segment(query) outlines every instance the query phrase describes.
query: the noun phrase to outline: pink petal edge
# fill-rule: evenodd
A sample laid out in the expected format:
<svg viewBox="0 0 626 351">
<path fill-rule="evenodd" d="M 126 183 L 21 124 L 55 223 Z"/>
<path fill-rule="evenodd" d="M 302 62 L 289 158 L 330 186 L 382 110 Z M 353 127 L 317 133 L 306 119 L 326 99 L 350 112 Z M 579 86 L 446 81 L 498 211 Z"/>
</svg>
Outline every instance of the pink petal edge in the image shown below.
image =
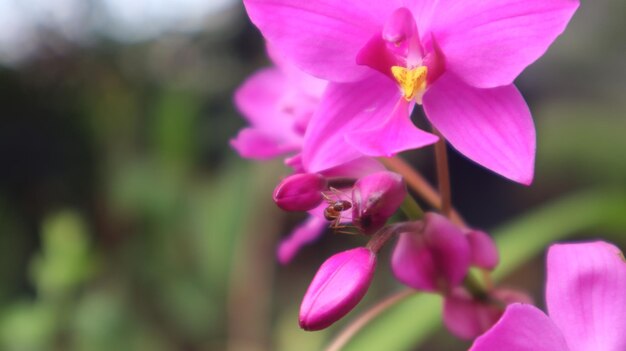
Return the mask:
<svg viewBox="0 0 626 351">
<path fill-rule="evenodd" d="M 541 57 L 558 36 L 563 32 L 579 5 L 577 0 L 490 0 L 472 1 L 440 0 L 437 8 L 431 20 L 430 29 L 437 38 L 446 57 L 446 67 L 470 85 L 482 88 L 489 88 L 512 84 L 515 78 L 529 65 Z"/>
<path fill-rule="evenodd" d="M 570 351 L 563 336 L 555 324 L 542 311 L 531 305 L 515 303 L 508 306 L 500 319 L 489 331 L 477 338 L 470 349 L 471 351 Z"/>
<path fill-rule="evenodd" d="M 547 266 L 548 275 L 547 279 L 546 298 L 550 317 L 562 331 L 572 351 L 594 350 L 613 351 L 622 351 L 626 349 L 626 262 L 619 249 L 613 245 L 602 241 L 570 244 L 559 244 L 551 246 L 548 253 Z"/>
<path fill-rule="evenodd" d="M 469 86 L 452 74 L 446 73 L 437 80 L 424 95 L 424 109 L 429 120 L 458 151 L 475 162 L 505 177 L 528 186 L 533 180 L 536 141 L 534 125 L 529 109 L 519 91 L 512 85 L 490 89 L 480 89 Z"/>
<path fill-rule="evenodd" d="M 307 1 L 275 0 L 245 0 L 244 4 L 251 20 L 259 28 L 266 39 L 304 71 L 319 78 L 339 82 L 348 82 L 362 79 L 370 69 L 356 64 L 355 59 L 359 51 L 376 31 L 379 31 L 389 13 L 402 3 L 398 0 L 379 1 L 375 0 L 351 0 L 335 1 L 329 0 Z"/>
<path fill-rule="evenodd" d="M 373 71 L 366 79 L 356 83 L 330 83 L 323 96 L 322 101 L 312 118 L 305 134 L 303 149 L 303 163 L 307 172 L 318 172 L 335 167 L 363 156 L 359 151 L 346 141 L 345 134 L 360 129 L 370 129 L 383 123 L 393 110 L 397 102 L 398 90 L 393 81 L 378 72 Z"/>
<path fill-rule="evenodd" d="M 277 249 L 277 258 L 279 262 L 284 265 L 292 261 L 295 256 L 300 250 L 304 246 L 311 243 L 319 238 L 324 233 L 324 229 L 328 226 L 328 222 L 321 218 L 312 215 L 307 218 L 307 220 L 299 225 L 285 238 L 281 241 Z"/>
</svg>

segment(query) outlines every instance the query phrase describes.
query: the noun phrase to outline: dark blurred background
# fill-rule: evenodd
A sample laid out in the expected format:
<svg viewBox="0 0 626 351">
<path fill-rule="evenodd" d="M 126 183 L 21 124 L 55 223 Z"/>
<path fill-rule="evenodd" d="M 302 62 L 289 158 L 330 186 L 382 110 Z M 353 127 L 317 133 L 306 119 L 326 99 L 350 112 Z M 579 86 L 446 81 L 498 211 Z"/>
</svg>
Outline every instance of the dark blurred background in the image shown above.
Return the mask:
<svg viewBox="0 0 626 351">
<path fill-rule="evenodd" d="M 308 283 L 321 261 L 343 248 L 364 243 L 364 239 L 330 234 L 303 251 L 290 266 L 280 267 L 274 259 L 275 244 L 303 217 L 281 214 L 271 202 L 271 192 L 278 179 L 289 171 L 278 162 L 257 163 L 240 159 L 227 143 L 245 123 L 232 106 L 232 92 L 249 73 L 268 64 L 261 36 L 248 21 L 239 0 L 0 0 L 0 350 L 299 350 L 319 350 L 346 322 L 322 332 L 306 333 L 297 328 L 297 308 Z M 513 184 L 451 153 L 454 204 L 472 225 L 494 231 L 516 217 L 578 194 L 621 194 L 626 185 L 626 2 L 619 0 L 584 1 L 563 37 L 559 38 L 546 55 L 522 74 L 517 83 L 533 111 L 538 131 L 537 177 L 531 188 Z M 506 284 L 531 290 L 541 306 L 544 272 L 541 250 L 528 264 L 515 269 Z M 626 248 L 626 228 L 598 220 L 568 232 L 581 238 L 604 237 Z M 385 263 L 384 254 L 373 287 L 360 310 L 401 287 L 393 281 Z M 464 349 L 468 344 L 456 341 L 434 321 L 436 332 L 424 336 L 425 343 L 414 350 Z M 405 154 L 430 180 L 433 175 L 431 147 Z M 593 203 L 565 213 L 561 222 L 574 221 L 599 208 Z M 608 206 L 619 224 L 626 214 Z M 395 325 L 388 324 L 391 339 Z"/>
</svg>

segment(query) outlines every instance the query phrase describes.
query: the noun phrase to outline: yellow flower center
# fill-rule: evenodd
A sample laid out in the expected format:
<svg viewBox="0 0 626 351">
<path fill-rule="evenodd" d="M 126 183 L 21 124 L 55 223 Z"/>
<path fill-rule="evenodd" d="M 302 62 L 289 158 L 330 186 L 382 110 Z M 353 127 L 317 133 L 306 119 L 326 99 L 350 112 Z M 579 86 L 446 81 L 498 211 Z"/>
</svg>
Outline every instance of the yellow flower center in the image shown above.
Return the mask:
<svg viewBox="0 0 626 351">
<path fill-rule="evenodd" d="M 421 66 L 410 69 L 399 66 L 392 66 L 391 69 L 392 73 L 402 90 L 404 98 L 408 101 L 415 99 L 426 87 L 427 67 Z"/>
</svg>

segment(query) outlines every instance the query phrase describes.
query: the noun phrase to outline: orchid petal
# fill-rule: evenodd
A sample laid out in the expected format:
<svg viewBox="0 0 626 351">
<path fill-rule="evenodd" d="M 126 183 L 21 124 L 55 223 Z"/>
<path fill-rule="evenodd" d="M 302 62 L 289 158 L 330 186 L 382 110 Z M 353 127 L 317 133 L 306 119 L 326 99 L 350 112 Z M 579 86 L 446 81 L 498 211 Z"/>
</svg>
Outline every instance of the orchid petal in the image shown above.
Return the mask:
<svg viewBox="0 0 626 351">
<path fill-rule="evenodd" d="M 456 74 L 470 85 L 482 88 L 488 88 L 512 84 L 514 79 L 529 65 L 542 56 L 555 39 L 562 33 L 579 5 L 579 0 L 488 0 L 474 1 L 440 0 L 435 14 L 431 20 L 430 29 L 436 36 L 446 57 L 447 69 Z"/>
<path fill-rule="evenodd" d="M 372 234 L 380 229 L 402 204 L 407 194 L 406 186 L 401 175 L 399 174 L 387 171 L 381 171 L 361 178 L 354 184 L 352 192 L 352 223 L 365 234 Z"/>
<path fill-rule="evenodd" d="M 379 125 L 372 129 L 355 131 L 346 135 L 347 141 L 362 154 L 375 157 L 380 156 L 390 157 L 402 151 L 423 147 L 435 143 L 438 139 L 435 135 L 422 131 L 415 126 L 412 122 L 409 115 L 410 105 L 405 99 L 399 97 L 396 105 L 383 124 Z"/>
<path fill-rule="evenodd" d="M 535 147 L 535 130 L 530 112 L 522 96 L 513 85 L 489 89 L 480 89 L 469 86 L 452 74 L 447 73 L 439 78 L 424 95 L 424 109 L 429 120 L 458 151 L 479 164 L 505 177 L 526 185 L 532 182 L 534 169 Z"/>
<path fill-rule="evenodd" d="M 241 157 L 260 160 L 265 160 L 290 152 L 294 152 L 300 149 L 300 144 L 296 142 L 286 142 L 278 138 L 274 135 L 269 135 L 253 128 L 244 128 L 238 133 L 237 137 L 230 141 L 230 145 L 238 152 Z"/>
<path fill-rule="evenodd" d="M 289 86 L 289 81 L 286 75 L 277 68 L 267 68 L 258 71 L 245 81 L 238 89 L 235 94 L 235 103 L 238 109 L 250 123 L 251 127 L 242 129 L 236 138 L 231 140 L 231 145 L 242 157 L 262 160 L 272 158 L 290 152 L 298 151 L 301 147 L 303 133 L 299 134 L 295 125 L 300 115 L 311 114 L 314 103 L 310 101 L 298 104 L 298 111 L 288 111 L 293 104 L 293 100 L 302 100 L 292 96 L 291 102 L 289 97 L 285 95 L 285 91 Z"/>
<path fill-rule="evenodd" d="M 471 230 L 466 233 L 467 239 L 470 245 L 472 253 L 472 264 L 481 268 L 491 270 L 497 266 L 499 262 L 499 253 L 496 245 L 493 239 L 485 232 L 478 230 Z"/>
<path fill-rule="evenodd" d="M 550 317 L 562 331 L 572 351 L 594 350 L 613 351 L 621 351 L 626 350 L 626 276 L 626 262 L 617 247 L 605 242 L 594 242 L 590 243 L 553 245 L 549 250 L 547 264 L 548 275 L 547 279 L 546 298 Z"/>
<path fill-rule="evenodd" d="M 277 251 L 277 255 L 278 261 L 282 264 L 289 264 L 302 247 L 318 239 L 323 233 L 328 224 L 328 222 L 321 218 L 314 216 L 309 216 L 307 220 L 294 229 L 289 235 L 289 236 L 282 240 L 279 245 Z"/>
<path fill-rule="evenodd" d="M 294 63 L 306 72 L 323 79 L 341 82 L 347 82 L 359 80 L 367 74 L 369 68 L 356 65 L 355 56 L 363 46 L 382 26 L 389 13 L 401 5 L 401 1 L 355 0 L 334 1 L 330 0 L 304 1 L 282 0 L 245 0 L 244 4 L 251 20 L 261 31 L 265 38 L 281 52 L 289 56 Z"/>
<path fill-rule="evenodd" d="M 399 92 L 394 82 L 378 72 L 373 71 L 366 79 L 356 83 L 329 83 L 321 102 L 310 122 L 305 135 L 303 150 L 303 161 L 305 168 L 308 172 L 319 172 L 342 164 L 363 156 L 359 151 L 346 141 L 345 134 L 360 129 L 370 129 L 383 123 L 392 112 L 398 100 Z"/>
<path fill-rule="evenodd" d="M 422 39 L 426 39 L 427 35 L 423 35 L 428 33 L 427 31 L 431 26 L 431 22 L 433 18 L 433 15 L 437 9 L 437 5 L 440 0 L 405 0 L 405 7 L 411 10 L 413 14 L 417 27 Z"/>
<path fill-rule="evenodd" d="M 281 104 L 285 91 L 288 87 L 287 77 L 278 68 L 266 68 L 256 72 L 247 79 L 237 90 L 234 97 L 236 107 L 253 127 L 268 134 L 281 135 L 290 135 L 294 134 L 291 129 L 292 121 L 292 117 L 283 110 Z"/>
<path fill-rule="evenodd" d="M 388 43 L 384 41 L 381 33 L 377 31 L 365 44 L 357 54 L 356 59 L 356 64 L 368 66 L 391 78 L 389 79 L 394 79 L 390 68 L 395 65 L 403 65 L 404 63 L 399 60 L 387 47 Z"/>
<path fill-rule="evenodd" d="M 385 171 L 387 168 L 374 158 L 366 157 L 361 157 L 332 168 L 324 170 L 322 174 L 327 177 L 345 177 L 360 178 L 376 172 Z"/>
<path fill-rule="evenodd" d="M 304 95 L 314 97 L 321 97 L 322 94 L 327 84 L 327 80 L 322 80 L 306 73 L 300 69 L 283 54 L 277 50 L 274 46 L 266 42 L 267 53 L 270 59 L 284 74 L 289 84 L 294 87 Z"/>
<path fill-rule="evenodd" d="M 488 331 L 484 334 L 476 339 L 469 351 L 569 351 L 567 345 L 563 336 L 556 326 L 542 311 L 531 305 L 516 303 L 508 306 L 500 320 Z"/>
</svg>

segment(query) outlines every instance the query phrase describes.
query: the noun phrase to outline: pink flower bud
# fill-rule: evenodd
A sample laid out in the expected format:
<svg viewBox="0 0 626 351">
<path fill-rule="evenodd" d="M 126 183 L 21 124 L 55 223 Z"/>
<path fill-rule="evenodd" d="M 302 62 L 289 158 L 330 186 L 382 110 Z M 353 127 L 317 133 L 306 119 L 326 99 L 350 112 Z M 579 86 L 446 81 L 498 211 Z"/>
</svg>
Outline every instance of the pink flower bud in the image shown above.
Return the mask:
<svg viewBox="0 0 626 351">
<path fill-rule="evenodd" d="M 273 198 L 276 204 L 282 209 L 288 211 L 307 211 L 313 209 L 323 201 L 322 192 L 327 188 L 327 180 L 319 174 L 311 173 L 302 173 L 292 175 L 282 180 L 280 184 L 274 189 Z"/>
<path fill-rule="evenodd" d="M 300 308 L 299 322 L 301 328 L 310 331 L 324 329 L 340 319 L 356 306 L 365 294 L 372 280 L 376 262 L 376 255 L 368 249 L 360 247 L 336 254 L 324 262 L 313 279 L 305 295 Z"/>
<path fill-rule="evenodd" d="M 417 233 L 404 233 L 400 235 L 392 256 L 392 270 L 397 279 L 408 286 L 418 290 L 446 292 L 459 285 L 465 277 L 470 266 L 471 253 L 470 246 L 463 232 L 446 218 L 438 214 L 428 213 L 424 218 L 422 231 Z"/>
<path fill-rule="evenodd" d="M 483 231 L 476 230 L 472 230 L 467 232 L 466 236 L 471 248 L 472 260 L 472 265 L 485 269 L 492 270 L 499 264 L 499 254 L 495 243 L 491 237 Z"/>
<path fill-rule="evenodd" d="M 353 223 L 362 231 L 367 234 L 373 233 L 382 227 L 401 205 L 407 193 L 402 177 L 398 174 L 386 171 L 382 171 L 364 177 L 360 179 L 355 183 L 352 194 L 353 206 Z"/>
<path fill-rule="evenodd" d="M 450 294 L 446 296 L 444 302 L 443 317 L 444 323 L 448 329 L 455 335 L 460 338 L 469 340 L 475 338 L 491 328 L 500 318 L 508 304 L 519 302 L 524 303 L 532 303 L 532 300 L 525 294 L 516 290 L 499 289 L 492 292 L 489 298 L 482 300 L 476 300 L 465 290 L 461 288 L 457 288 Z"/>
</svg>

